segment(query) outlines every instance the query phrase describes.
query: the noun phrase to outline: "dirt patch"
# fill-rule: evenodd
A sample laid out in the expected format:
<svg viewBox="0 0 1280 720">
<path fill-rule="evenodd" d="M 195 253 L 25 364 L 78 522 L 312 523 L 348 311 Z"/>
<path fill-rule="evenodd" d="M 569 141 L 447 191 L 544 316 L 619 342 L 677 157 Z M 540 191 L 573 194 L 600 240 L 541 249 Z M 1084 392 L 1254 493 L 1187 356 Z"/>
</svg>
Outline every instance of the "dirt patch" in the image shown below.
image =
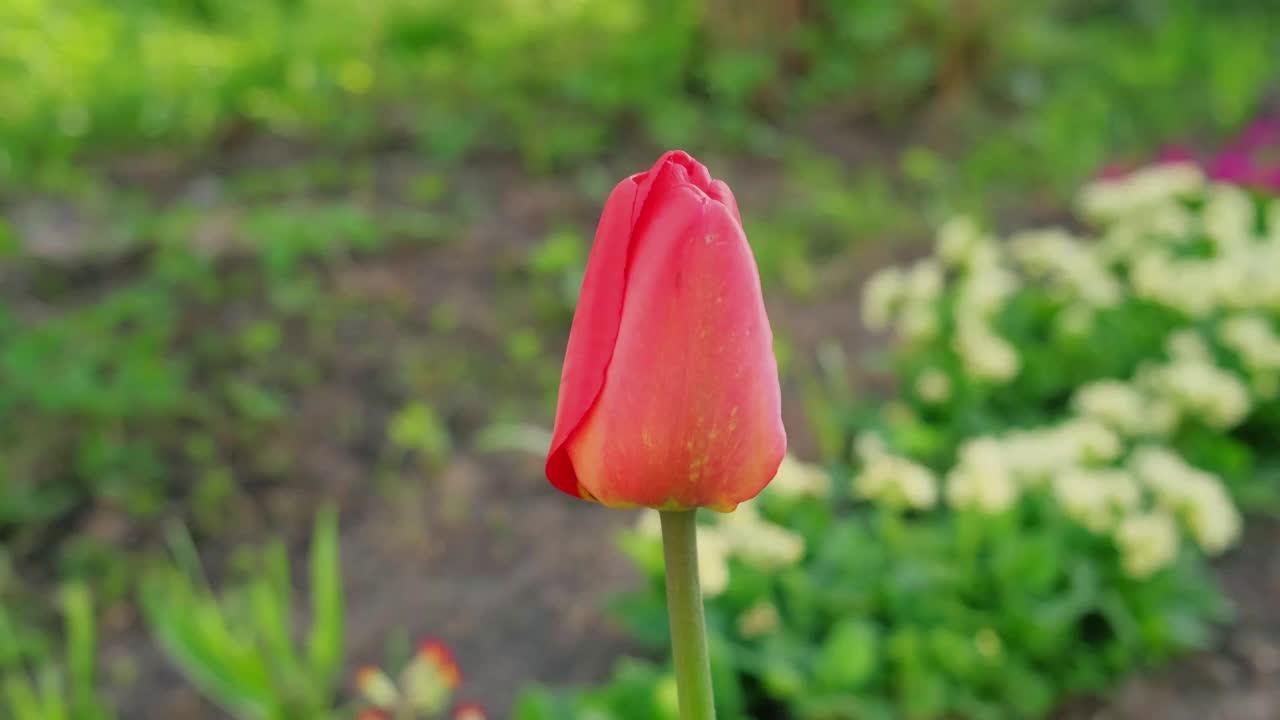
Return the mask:
<svg viewBox="0 0 1280 720">
<path fill-rule="evenodd" d="M 461 695 L 497 710 L 509 707 L 518 688 L 531 681 L 570 683 L 598 680 L 606 675 L 615 657 L 628 647 L 625 638 L 599 612 L 609 596 L 634 585 L 637 575 L 608 538 L 633 518 L 633 514 L 612 512 L 554 492 L 540 477 L 536 462 L 484 461 L 462 459 L 416 493 L 417 499 L 368 512 L 344 537 L 343 551 L 349 559 L 347 581 L 354 601 L 351 614 L 352 660 L 376 661 L 386 639 L 399 629 L 407 629 L 413 637 L 439 636 L 455 648 L 466 678 Z"/>
</svg>

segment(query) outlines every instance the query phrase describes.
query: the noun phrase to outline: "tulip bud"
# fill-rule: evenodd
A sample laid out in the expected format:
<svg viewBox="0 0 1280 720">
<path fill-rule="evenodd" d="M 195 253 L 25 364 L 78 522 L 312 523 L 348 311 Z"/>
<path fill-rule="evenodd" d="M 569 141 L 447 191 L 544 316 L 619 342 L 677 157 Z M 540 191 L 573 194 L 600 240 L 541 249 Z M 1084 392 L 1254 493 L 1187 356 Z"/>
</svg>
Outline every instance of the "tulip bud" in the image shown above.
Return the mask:
<svg viewBox="0 0 1280 720">
<path fill-rule="evenodd" d="M 774 476 L 786 450 L 777 367 L 757 269 L 731 190 L 685 153 L 676 150 L 663 155 L 651 169 L 620 182 L 607 200 L 590 256 L 566 352 L 554 432 L 546 470 L 551 483 L 568 494 L 615 507 L 646 507 L 667 510 L 707 507 L 727 512 L 759 493 Z"/>
</svg>

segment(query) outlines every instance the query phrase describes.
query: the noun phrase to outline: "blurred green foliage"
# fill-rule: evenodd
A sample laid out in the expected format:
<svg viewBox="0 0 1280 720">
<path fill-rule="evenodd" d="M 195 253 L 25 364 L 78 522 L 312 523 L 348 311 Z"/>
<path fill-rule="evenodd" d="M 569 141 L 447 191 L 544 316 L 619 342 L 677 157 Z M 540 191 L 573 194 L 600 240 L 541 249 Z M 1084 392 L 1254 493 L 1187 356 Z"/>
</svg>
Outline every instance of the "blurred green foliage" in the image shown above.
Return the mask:
<svg viewBox="0 0 1280 720">
<path fill-rule="evenodd" d="M 477 147 L 515 148 L 533 167 L 546 168 L 605 151 L 640 127 L 658 145 L 702 146 L 712 140 L 766 150 L 779 144 L 778 124 L 830 103 L 897 125 L 917 112 L 924 101 L 976 100 L 977 114 L 951 115 L 946 123 L 966 124 L 983 115 L 1020 115 L 1010 135 L 976 141 L 969 170 L 983 180 L 1015 169 L 1039 177 L 1045 167 L 1064 174 L 1087 173 L 1116 141 L 1137 145 L 1192 125 L 1233 126 L 1247 119 L 1273 75 L 1275 52 L 1269 4 L 1196 0 L 1119 1 L 912 0 L 908 2 L 778 1 L 745 13 L 703 0 L 584 2 L 384 0 L 354 4 L 340 0 L 159 0 L 116 3 L 99 0 L 13 0 L 0 13 L 0 185 L 28 182 L 33 173 L 55 177 L 87 152 L 160 143 L 172 147 L 218 140 L 239 122 L 285 134 L 354 143 L 380 129 L 411 133 L 432 156 L 458 157 Z"/>
<path fill-rule="evenodd" d="M 15 720 L 109 720 L 114 717 L 105 699 L 101 697 L 95 684 L 97 661 L 96 627 L 91 591 L 83 584 L 73 584 L 64 588 L 61 594 L 62 608 L 65 621 L 66 645 L 63 667 L 47 659 L 38 660 L 29 670 L 12 670 L 0 673 L 0 709 L 6 709 L 6 716 Z M 0 616 L 0 629 L 7 625 Z"/>
<path fill-rule="evenodd" d="M 313 274 L 299 270 L 386 246 L 379 225 L 363 212 L 338 206 L 307 212 L 277 208 L 250 210 L 231 231 L 235 243 L 252 243 L 261 268 L 218 261 L 189 244 L 190 227 L 181 207 L 147 217 L 151 230 L 138 240 L 142 260 L 139 272 L 85 304 L 72 298 L 59 312 L 36 321 L 0 321 L 0 444 L 7 457 L 0 469 L 0 529 L 19 556 L 39 547 L 43 530 L 86 504 L 105 500 L 140 518 L 156 515 L 170 495 L 176 468 L 186 468 L 216 484 L 233 464 L 241 471 L 277 476 L 286 469 L 268 441 L 288 418 L 284 391 L 306 384 L 308 361 L 281 364 L 286 332 L 296 337 L 325 337 L 327 322 Z M 17 265 L 34 277 L 74 280 L 74 270 L 41 267 L 40 259 L 30 258 Z M 227 321 L 207 321 L 213 308 L 243 306 L 256 298 L 263 304 Z M 51 299 L 70 294 L 54 288 Z"/>
<path fill-rule="evenodd" d="M 769 522 L 803 536 L 808 551 L 801 563 L 775 568 L 744 557 L 731 557 L 728 587 L 708 601 L 708 631 L 723 653 L 719 692 L 739 695 L 718 699 L 718 711 L 728 720 L 757 716 L 768 703 L 781 704 L 790 718 L 1030 718 L 1046 716 L 1066 696 L 1104 692 L 1126 674 L 1207 645 L 1226 608 L 1201 559 L 1188 552 L 1153 580 L 1129 577 L 1108 540 L 1098 538 L 1066 518 L 1048 496 L 1039 496 L 1010 513 L 993 516 L 970 512 L 923 518 L 884 508 L 851 510 L 830 498 L 785 498 L 766 492 L 759 505 Z M 659 545 L 655 538 L 632 536 L 624 544 L 651 582 L 642 593 L 618 599 L 614 611 L 638 640 L 650 642 L 660 655 L 668 654 Z M 629 684 L 624 674 L 601 688 L 562 698 L 561 711 L 541 714 L 528 710 L 530 719 L 592 718 L 593 707 L 614 720 L 648 717 L 631 702 L 604 702 Z M 649 694 L 661 693 L 663 673 L 655 669 L 647 683 Z M 772 621 L 754 628 L 752 615 L 769 606 Z M 535 688 L 522 700 L 529 708 L 545 702 Z M 852 495 L 850 487 L 839 483 L 836 495 Z M 678 717 L 672 712 L 651 717 Z"/>
<path fill-rule="evenodd" d="M 236 717 L 248 720 L 313 720 L 338 716 L 334 711 L 344 660 L 345 606 L 339 557 L 337 515 L 331 509 L 318 514 L 310 550 L 310 591 L 307 614 L 312 619 L 302 643 L 293 638 L 294 619 L 300 614 L 293 602 L 293 583 L 286 548 L 278 541 L 260 551 L 261 569 L 240 587 L 220 597 L 214 595 L 200 566 L 196 550 L 188 535 L 176 534 L 174 543 L 175 565 L 153 570 L 142 582 L 139 599 L 142 611 L 157 642 L 197 688 Z"/>
</svg>

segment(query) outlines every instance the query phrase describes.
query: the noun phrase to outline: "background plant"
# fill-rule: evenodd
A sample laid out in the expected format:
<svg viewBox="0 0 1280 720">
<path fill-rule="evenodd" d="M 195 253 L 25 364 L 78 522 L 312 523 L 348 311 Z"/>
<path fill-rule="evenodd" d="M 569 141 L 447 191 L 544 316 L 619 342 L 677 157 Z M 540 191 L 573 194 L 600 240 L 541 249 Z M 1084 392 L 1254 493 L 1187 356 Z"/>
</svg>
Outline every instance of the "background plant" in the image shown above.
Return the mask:
<svg viewBox="0 0 1280 720">
<path fill-rule="evenodd" d="M 97 666 L 94 610 L 90 591 L 84 585 L 68 585 L 61 593 L 66 632 L 65 665 L 59 666 L 46 659 L 39 659 L 27 669 L 10 670 L 0 675 L 0 688 L 3 692 L 1 706 L 13 720 L 108 720 L 114 716 L 109 705 L 98 693 L 95 674 Z"/>
<path fill-rule="evenodd" d="M 945 104 L 980 96 L 993 109 L 1011 106 L 1029 112 L 1015 144 L 991 138 L 973 153 L 974 179 L 1005 171 L 1008 152 L 1044 151 L 1050 167 L 1080 173 L 1097 164 L 1114 139 L 1144 142 L 1147 134 L 1185 128 L 1188 108 L 1203 108 L 1201 119 L 1229 126 L 1246 120 L 1270 75 L 1263 8 L 1249 3 L 1214 4 L 1191 0 L 1144 3 L 995 2 L 903 3 L 778 2 L 745 14 L 696 0 L 533 6 L 521 0 L 490 0 L 466 5 L 385 0 L 354 8 L 332 0 L 123 4 L 26 0 L 8 5 L 2 17 L 7 115 L 0 129 L 4 176 L 12 182 L 36 168 L 56 179 L 86 150 L 154 144 L 208 143 L 241 122 L 285 134 L 355 141 L 375 130 L 391 108 L 432 154 L 456 156 L 496 139 L 540 168 L 603 152 L 634 117 L 660 145 L 689 144 L 717 136 L 760 148 L 778 144 L 773 123 L 835 100 L 855 112 L 895 119 L 934 99 Z M 1107 123 L 1109 98 L 1141 94 L 1140 114 L 1125 122 Z"/>
<path fill-rule="evenodd" d="M 451 707 L 453 720 L 484 720 L 488 716 L 478 704 L 454 704 L 454 694 L 462 683 L 462 674 L 451 649 L 440 640 L 424 640 L 394 676 L 375 666 L 364 666 L 357 672 L 355 680 L 365 706 L 357 715 L 358 720 L 428 720 L 445 716 Z"/>
<path fill-rule="evenodd" d="M 175 536 L 176 566 L 155 570 L 143 580 L 139 599 L 151 631 L 162 648 L 201 691 L 239 718 L 269 720 L 333 717 L 344 656 L 344 604 L 339 560 L 336 512 L 328 511 L 318 516 L 311 546 L 309 611 L 312 622 L 301 645 L 292 638 L 294 607 L 289 563 L 284 545 L 276 541 L 263 550 L 261 571 L 238 588 L 217 598 L 204 580 L 194 546 L 182 535 Z"/>
</svg>

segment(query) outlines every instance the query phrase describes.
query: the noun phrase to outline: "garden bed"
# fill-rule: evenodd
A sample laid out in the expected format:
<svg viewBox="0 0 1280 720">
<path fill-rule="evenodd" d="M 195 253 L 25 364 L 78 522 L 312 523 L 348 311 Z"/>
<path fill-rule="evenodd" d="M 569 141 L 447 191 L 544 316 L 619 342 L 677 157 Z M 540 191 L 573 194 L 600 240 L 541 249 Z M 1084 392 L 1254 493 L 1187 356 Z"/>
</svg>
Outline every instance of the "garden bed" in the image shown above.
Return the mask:
<svg viewBox="0 0 1280 720">
<path fill-rule="evenodd" d="M 617 654 L 635 648 L 601 612 L 605 599 L 639 580 L 611 541 L 632 515 L 587 507 L 547 491 L 537 458 L 487 453 L 473 447 L 488 418 L 492 379 L 512 371 L 509 359 L 496 359 L 492 368 L 471 365 L 447 384 L 432 384 L 431 404 L 445 415 L 454 451 L 436 467 L 401 460 L 389 476 L 381 445 L 384 430 L 399 407 L 396 361 L 502 355 L 510 327 L 503 314 L 512 297 L 535 297 L 541 278 L 512 277 L 506 263 L 527 253 L 546 230 L 566 222 L 588 232 L 594 204 L 563 182 L 533 181 L 498 162 L 470 170 L 455 180 L 462 188 L 485 188 L 477 219 L 462 227 L 463 245 L 408 247 L 328 264 L 322 272 L 327 293 L 352 303 L 339 311 L 335 332 L 346 340 L 324 355 L 320 379 L 298 397 L 294 422 L 279 440 L 299 460 L 290 480 L 239 493 L 232 504 L 238 522 L 201 543 L 216 567 L 227 563 L 236 542 L 282 532 L 299 549 L 320 496 L 337 497 L 342 507 L 352 662 L 376 661 L 388 640 L 402 634 L 439 636 L 454 646 L 467 675 L 461 693 L 499 709 L 508 706 L 519 686 L 530 680 L 556 685 L 600 681 Z M 1142 717 L 1144 708 L 1168 706 L 1191 717 L 1262 718 L 1273 714 L 1277 612 L 1267 598 L 1280 581 L 1268 548 L 1278 536 L 1274 524 L 1255 527 L 1240 548 L 1224 558 L 1218 572 L 1240 610 L 1237 627 L 1225 635 L 1219 649 L 1126 684 L 1112 701 L 1082 700 L 1064 710 L 1063 717 Z M 793 343 L 793 356 L 810 359 L 821 344 L 835 336 L 849 358 L 865 357 L 875 345 L 858 320 L 857 288 L 875 267 L 917 255 L 909 243 L 869 244 L 824 271 L 823 290 L 806 298 L 773 292 L 774 324 Z M 120 677 L 136 676 L 119 693 L 121 717 L 220 717 L 199 699 L 151 646 L 131 612 L 121 605 L 107 629 L 104 656 Z M 422 349 L 423 321 L 445 299 L 461 308 L 461 343 Z M 110 542 L 149 535 L 104 505 L 81 519 L 80 532 Z M 791 385 L 786 409 L 795 452 L 816 457 L 821 446 Z M 420 175 L 413 161 L 391 153 L 375 160 L 377 183 L 397 187 Z M 176 187 L 196 188 L 225 182 L 223 175 L 197 172 L 185 179 L 151 178 L 162 198 Z M 744 205 L 774 192 L 767 181 L 736 183 Z M 863 388 L 878 381 L 855 361 L 847 369 L 849 381 Z M 545 404 L 526 392 L 522 412 L 534 418 Z M 206 215 L 215 226 L 232 208 L 214 207 Z M 548 340 L 544 352 L 549 362 L 559 344 Z M 361 418 L 357 431 L 343 427 L 350 418 Z M 1030 214 L 1049 217 L 1057 211 L 1043 207 Z"/>
</svg>

